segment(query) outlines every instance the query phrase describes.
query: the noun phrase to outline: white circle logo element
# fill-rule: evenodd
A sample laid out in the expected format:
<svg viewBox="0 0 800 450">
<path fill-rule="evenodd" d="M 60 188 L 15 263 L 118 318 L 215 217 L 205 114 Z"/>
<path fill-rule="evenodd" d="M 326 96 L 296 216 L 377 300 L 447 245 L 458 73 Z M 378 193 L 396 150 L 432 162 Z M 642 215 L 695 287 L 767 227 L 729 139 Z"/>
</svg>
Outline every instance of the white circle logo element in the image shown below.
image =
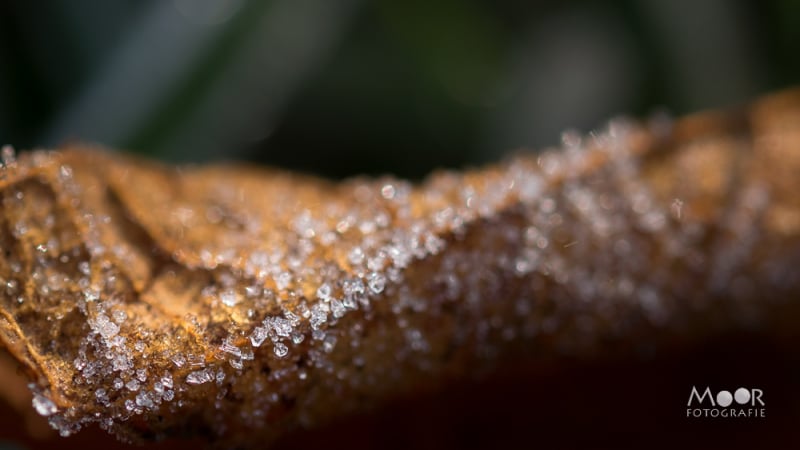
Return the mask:
<svg viewBox="0 0 800 450">
<path fill-rule="evenodd" d="M 729 391 L 723 390 L 718 393 L 716 399 L 718 405 L 722 407 L 727 407 L 732 403 L 733 399 L 732 395 Z"/>
<path fill-rule="evenodd" d="M 747 388 L 740 387 L 734 392 L 734 397 L 737 403 L 743 405 L 749 402 L 751 397 L 750 392 Z"/>
</svg>

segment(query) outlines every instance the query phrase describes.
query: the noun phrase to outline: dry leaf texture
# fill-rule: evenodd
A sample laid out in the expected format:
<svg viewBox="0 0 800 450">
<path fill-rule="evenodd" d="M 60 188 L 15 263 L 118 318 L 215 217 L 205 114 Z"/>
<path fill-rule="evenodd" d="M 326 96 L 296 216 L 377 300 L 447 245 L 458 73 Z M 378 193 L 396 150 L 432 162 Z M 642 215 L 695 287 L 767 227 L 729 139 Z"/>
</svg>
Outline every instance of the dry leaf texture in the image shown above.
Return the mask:
<svg viewBox="0 0 800 450">
<path fill-rule="evenodd" d="M 419 185 L 391 178 L 351 180 L 339 183 L 272 170 L 232 166 L 170 167 L 96 150 L 76 148 L 15 154 L 5 149 L 0 177 L 0 339 L 30 378 L 34 409 L 66 436 L 93 422 L 127 440 L 186 435 L 205 437 L 225 445 L 262 445 L 293 429 L 320 424 L 414 390 L 485 371 L 512 358 L 554 354 L 601 355 L 611 346 L 626 346 L 639 339 L 699 339 L 721 329 L 743 327 L 794 330 L 800 277 L 800 90 L 765 98 L 741 114 L 701 114 L 678 121 L 612 122 L 604 132 L 584 137 L 567 133 L 561 148 L 538 155 L 522 155 L 495 166 L 472 171 L 435 173 Z"/>
</svg>

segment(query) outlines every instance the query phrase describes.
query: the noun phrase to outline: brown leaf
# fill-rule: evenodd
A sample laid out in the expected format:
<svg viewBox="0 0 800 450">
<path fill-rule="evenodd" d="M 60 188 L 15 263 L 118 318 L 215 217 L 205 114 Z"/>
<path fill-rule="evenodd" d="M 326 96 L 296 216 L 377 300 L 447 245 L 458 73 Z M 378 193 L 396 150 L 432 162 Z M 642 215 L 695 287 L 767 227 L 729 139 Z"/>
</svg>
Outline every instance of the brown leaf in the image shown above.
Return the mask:
<svg viewBox="0 0 800 450">
<path fill-rule="evenodd" d="M 644 341 L 699 340 L 723 330 L 757 326 L 779 335 L 794 329 L 800 282 L 800 90 L 765 98 L 741 114 L 706 113 L 671 123 L 612 123 L 604 133 L 585 137 L 567 135 L 562 149 L 540 155 L 523 155 L 478 171 L 436 173 L 418 186 L 392 178 L 351 180 L 338 184 L 284 172 L 240 166 L 170 167 L 85 147 L 4 156 L 5 168 L 0 170 L 0 340 L 32 380 L 33 406 L 66 436 L 93 422 L 127 440 L 190 435 L 228 446 L 264 444 L 300 427 L 315 426 L 345 415 L 374 408 L 393 398 L 522 358 L 541 359 L 559 353 L 599 357 Z"/>
</svg>

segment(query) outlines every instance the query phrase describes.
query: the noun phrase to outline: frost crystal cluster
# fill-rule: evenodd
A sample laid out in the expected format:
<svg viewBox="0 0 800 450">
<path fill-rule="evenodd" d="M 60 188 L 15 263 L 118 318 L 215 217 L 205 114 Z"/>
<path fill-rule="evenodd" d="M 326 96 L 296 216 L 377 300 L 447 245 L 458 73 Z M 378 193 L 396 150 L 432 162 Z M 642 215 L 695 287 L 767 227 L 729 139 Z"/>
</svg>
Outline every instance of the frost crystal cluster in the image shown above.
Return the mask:
<svg viewBox="0 0 800 450">
<path fill-rule="evenodd" d="M 39 151 L 16 156 L 6 148 L 0 173 L 0 311 L 3 342 L 34 378 L 33 407 L 66 436 L 93 422 L 131 440 L 145 427 L 155 437 L 198 425 L 231 444 L 274 438 L 281 430 L 312 425 L 374 404 L 418 382 L 540 352 L 585 352 L 635 333 L 705 332 L 713 310 L 714 326 L 751 321 L 753 309 L 798 294 L 800 207 L 794 188 L 800 172 L 800 147 L 784 145 L 789 127 L 769 127 L 753 118 L 755 139 L 742 142 L 723 129 L 687 135 L 693 123 L 611 124 L 606 132 L 584 138 L 566 133 L 561 149 L 516 158 L 478 171 L 437 173 L 418 185 L 391 178 L 349 180 L 339 184 L 272 171 L 215 166 L 173 169 L 90 150 Z M 800 131 L 800 112 L 783 113 Z"/>
</svg>

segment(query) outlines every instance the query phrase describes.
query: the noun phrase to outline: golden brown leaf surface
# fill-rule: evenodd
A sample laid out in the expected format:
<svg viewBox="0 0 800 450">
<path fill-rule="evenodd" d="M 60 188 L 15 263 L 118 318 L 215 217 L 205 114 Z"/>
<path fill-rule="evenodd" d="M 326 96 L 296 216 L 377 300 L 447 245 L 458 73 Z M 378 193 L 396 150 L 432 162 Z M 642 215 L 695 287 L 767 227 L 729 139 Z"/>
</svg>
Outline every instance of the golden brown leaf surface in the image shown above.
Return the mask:
<svg viewBox="0 0 800 450">
<path fill-rule="evenodd" d="M 589 137 L 566 136 L 563 148 L 539 155 L 519 156 L 495 166 L 461 173 L 436 173 L 419 185 L 389 178 L 336 183 L 279 171 L 236 166 L 171 167 L 92 149 L 76 148 L 6 156 L 0 175 L 0 339 L 30 379 L 35 409 L 64 435 L 96 422 L 125 439 L 191 435 L 224 445 L 261 445 L 299 427 L 312 427 L 340 416 L 380 406 L 387 399 L 486 371 L 517 357 L 540 359 L 558 353 L 599 356 L 642 340 L 700 339 L 726 329 L 761 327 L 777 334 L 794 330 L 800 276 L 800 91 L 791 91 L 762 100 L 741 114 L 706 113 L 670 123 L 613 123 L 605 133 Z"/>
</svg>

